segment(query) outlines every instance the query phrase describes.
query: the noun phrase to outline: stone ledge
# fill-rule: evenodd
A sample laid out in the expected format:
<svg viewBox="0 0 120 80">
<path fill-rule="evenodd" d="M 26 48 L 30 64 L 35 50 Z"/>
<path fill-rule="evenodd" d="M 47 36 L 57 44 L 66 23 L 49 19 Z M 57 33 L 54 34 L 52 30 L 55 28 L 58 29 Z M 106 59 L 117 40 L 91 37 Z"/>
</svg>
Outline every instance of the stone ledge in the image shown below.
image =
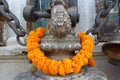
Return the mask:
<svg viewBox="0 0 120 80">
<path fill-rule="evenodd" d="M 4 46 L 0 47 L 0 55 L 16 55 L 20 54 L 24 51 L 26 51 L 25 46 L 23 46 L 19 45 L 16 41 L 16 37 L 12 37 L 8 39 L 6 43 L 6 46 Z"/>
<path fill-rule="evenodd" d="M 25 47 L 26 46 L 23 46 L 19 45 L 16 41 L 16 37 L 12 37 L 8 39 L 7 42 L 7 46 L 0 47 L 0 55 L 21 55 L 23 51 L 27 51 Z M 93 55 L 102 55 L 103 57 L 104 53 L 103 55 L 101 48 L 104 43 L 99 43 L 101 44 L 96 45 L 93 51 Z"/>
<path fill-rule="evenodd" d="M 17 62 L 15 63 L 20 62 L 27 62 L 28 64 L 29 61 L 26 56 L 20 56 L 8 55 L 3 55 L 5 56 L 0 56 L 0 63 L 5 62 Z M 95 56 L 97 55 L 93 56 L 95 60 L 97 60 L 102 59 L 100 60 L 104 59 L 107 59 L 109 57 L 102 55 L 104 56 L 99 55 Z"/>
</svg>

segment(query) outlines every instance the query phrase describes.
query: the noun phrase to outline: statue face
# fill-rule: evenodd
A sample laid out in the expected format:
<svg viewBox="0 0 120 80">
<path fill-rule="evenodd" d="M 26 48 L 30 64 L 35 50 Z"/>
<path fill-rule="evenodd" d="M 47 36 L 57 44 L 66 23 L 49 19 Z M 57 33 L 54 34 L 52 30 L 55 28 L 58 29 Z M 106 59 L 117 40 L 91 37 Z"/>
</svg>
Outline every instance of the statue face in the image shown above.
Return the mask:
<svg viewBox="0 0 120 80">
<path fill-rule="evenodd" d="M 56 5 L 52 7 L 51 15 L 52 13 L 51 21 L 50 30 L 50 34 L 51 34 L 59 38 L 61 38 L 66 37 L 69 33 L 71 29 L 71 22 L 69 14 L 68 14 L 66 9 L 63 5 L 59 4 L 61 5 Z"/>
<path fill-rule="evenodd" d="M 67 20 L 68 16 L 68 15 L 64 7 L 60 5 L 59 6 L 55 6 L 55 8 L 53 8 L 53 13 L 52 17 L 53 21 L 54 22 L 56 26 L 61 27 L 59 26 L 64 26 Z"/>
</svg>

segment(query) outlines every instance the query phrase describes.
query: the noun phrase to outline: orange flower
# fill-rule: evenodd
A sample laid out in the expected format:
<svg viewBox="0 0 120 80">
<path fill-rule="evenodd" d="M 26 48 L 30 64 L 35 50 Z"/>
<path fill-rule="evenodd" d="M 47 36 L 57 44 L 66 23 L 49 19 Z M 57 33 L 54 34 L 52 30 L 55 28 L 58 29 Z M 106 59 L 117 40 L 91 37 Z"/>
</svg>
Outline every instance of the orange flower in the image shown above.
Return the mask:
<svg viewBox="0 0 120 80">
<path fill-rule="evenodd" d="M 48 64 L 49 66 L 51 64 L 51 60 L 50 59 L 46 59 L 45 63 L 46 62 L 43 66 L 42 69 L 42 70 L 45 74 L 49 74 L 50 72 L 48 68 Z"/>
<path fill-rule="evenodd" d="M 65 69 L 65 74 L 69 74 L 73 72 L 71 61 L 71 60 L 67 58 L 62 61 L 63 66 Z"/>
<path fill-rule="evenodd" d="M 64 76 L 65 76 L 65 70 L 61 61 L 60 61 L 58 65 L 60 65 L 58 67 L 58 71 L 59 75 Z"/>
<path fill-rule="evenodd" d="M 39 70 L 43 70 L 42 69 L 44 65 L 45 63 L 46 65 L 46 62 L 47 58 L 43 58 L 45 57 L 39 59 L 38 68 Z"/>
<path fill-rule="evenodd" d="M 28 51 L 32 50 L 39 47 L 39 44 L 35 42 L 31 42 L 33 43 L 27 43 L 27 47 L 26 45 Z"/>
<path fill-rule="evenodd" d="M 55 60 L 51 60 L 50 65 L 49 63 L 48 68 L 50 72 L 50 74 L 55 75 L 59 74 L 58 73 L 58 69 L 57 71 L 58 66 L 57 62 Z M 53 69 L 53 67 L 54 67 L 54 68 Z"/>
<path fill-rule="evenodd" d="M 38 38 L 35 38 L 31 39 L 27 39 L 25 40 L 29 43 L 34 42 L 40 42 L 40 39 Z"/>
<path fill-rule="evenodd" d="M 93 58 L 91 57 L 89 60 L 89 65 L 91 66 L 95 66 L 95 62 Z"/>
<path fill-rule="evenodd" d="M 29 34 L 28 38 L 26 39 L 27 43 L 27 46 L 26 47 L 28 51 L 28 56 L 27 54 L 28 59 L 30 59 L 32 61 L 33 65 L 37 66 L 39 70 L 40 70 L 46 74 L 57 75 L 65 76 L 66 74 L 75 73 L 79 73 L 82 67 L 85 65 L 95 66 L 95 63 L 93 58 L 92 57 L 92 51 L 94 47 L 93 39 L 89 36 L 85 34 L 87 33 L 81 32 L 79 33 L 78 36 L 80 38 L 82 47 L 78 52 L 72 59 L 66 58 L 62 60 L 58 61 L 56 60 L 52 60 L 48 58 L 45 56 L 43 51 L 41 49 L 40 51 L 39 45 L 40 40 L 44 35 L 44 34 L 47 29 L 43 28 L 38 28 L 37 28 L 35 33 L 35 31 L 31 31 Z"/>
<path fill-rule="evenodd" d="M 80 54 L 84 55 L 88 58 L 92 57 L 92 53 L 86 50 L 80 50 Z"/>
<path fill-rule="evenodd" d="M 72 62 L 73 73 L 77 73 L 80 72 L 81 68 L 81 66 L 82 66 L 84 65 L 80 65 L 76 63 L 73 61 Z"/>
<path fill-rule="evenodd" d="M 36 33 L 40 36 L 38 37 L 43 37 L 45 32 L 47 29 L 48 28 L 43 28 L 39 27 L 36 29 Z"/>
</svg>

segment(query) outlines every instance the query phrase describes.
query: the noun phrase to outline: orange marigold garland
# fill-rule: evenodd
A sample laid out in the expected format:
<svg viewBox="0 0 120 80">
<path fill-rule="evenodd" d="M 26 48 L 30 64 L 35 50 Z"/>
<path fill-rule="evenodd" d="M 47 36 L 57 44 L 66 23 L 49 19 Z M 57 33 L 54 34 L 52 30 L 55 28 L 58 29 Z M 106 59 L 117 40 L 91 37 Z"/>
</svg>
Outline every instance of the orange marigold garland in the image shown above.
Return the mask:
<svg viewBox="0 0 120 80">
<path fill-rule="evenodd" d="M 66 58 L 62 60 L 59 61 L 50 59 L 45 56 L 43 51 L 39 48 L 40 40 L 44 35 L 44 32 L 48 29 L 44 28 L 40 28 L 40 27 L 35 30 L 37 31 L 31 31 L 28 36 L 27 41 L 27 45 L 26 47 L 28 51 L 28 56 L 27 54 L 28 59 L 30 59 L 32 61 L 33 65 L 37 66 L 39 70 L 40 70 L 46 74 L 56 75 L 60 75 L 62 76 L 72 73 L 76 73 L 80 72 L 80 71 L 82 67 L 83 66 L 89 64 L 91 66 L 95 66 L 95 64 L 94 60 L 92 56 L 92 51 L 94 47 L 93 39 L 89 36 L 84 33 L 85 32 L 80 32 L 78 35 L 79 39 L 80 37 L 82 47 L 78 52 L 72 59 Z"/>
</svg>

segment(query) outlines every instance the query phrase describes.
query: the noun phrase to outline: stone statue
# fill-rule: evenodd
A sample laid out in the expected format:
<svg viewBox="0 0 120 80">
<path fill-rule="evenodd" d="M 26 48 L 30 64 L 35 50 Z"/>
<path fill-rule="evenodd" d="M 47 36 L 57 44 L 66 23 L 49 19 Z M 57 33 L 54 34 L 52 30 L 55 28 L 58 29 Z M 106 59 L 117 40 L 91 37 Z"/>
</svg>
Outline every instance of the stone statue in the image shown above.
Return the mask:
<svg viewBox="0 0 120 80">
<path fill-rule="evenodd" d="M 53 0 L 51 6 L 51 12 L 50 10 L 51 16 L 50 21 L 49 21 L 47 26 L 48 30 L 45 32 L 45 36 L 41 39 L 40 48 L 41 49 L 42 49 L 47 57 L 53 59 L 57 60 L 61 60 L 65 58 L 70 58 L 77 53 L 74 52 L 78 50 L 81 48 L 80 41 L 81 40 L 77 37 L 75 35 L 74 27 L 72 27 L 72 23 L 70 14 L 67 11 L 67 9 L 63 0 Z M 102 74 L 104 75 L 96 76 L 99 75 L 93 71 L 96 69 L 84 68 L 82 73 L 77 74 L 73 74 L 67 75 L 63 77 L 64 76 L 55 76 L 47 75 L 36 69 L 36 67 L 32 67 L 32 71 L 30 73 L 29 71 L 23 75 L 24 74 L 20 74 L 14 78 L 16 79 L 14 80 L 22 80 L 20 79 L 27 80 L 97 80 L 95 79 L 102 80 L 107 80 L 103 73 L 102 73 L 98 71 L 98 73 Z M 96 72 L 97 72 L 97 70 L 95 71 Z M 92 73 L 94 74 L 91 74 Z"/>
</svg>

